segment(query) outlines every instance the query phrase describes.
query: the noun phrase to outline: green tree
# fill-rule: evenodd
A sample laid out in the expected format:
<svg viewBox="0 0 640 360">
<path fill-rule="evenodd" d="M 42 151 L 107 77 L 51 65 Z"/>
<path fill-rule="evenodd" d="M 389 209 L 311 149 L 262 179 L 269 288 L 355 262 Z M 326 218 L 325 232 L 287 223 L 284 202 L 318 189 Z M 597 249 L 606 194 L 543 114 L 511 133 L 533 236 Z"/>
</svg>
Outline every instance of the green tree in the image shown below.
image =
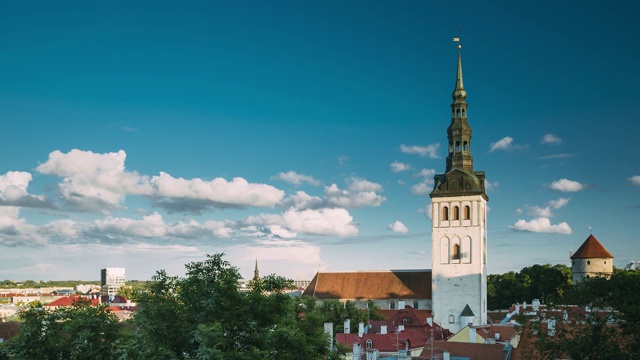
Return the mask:
<svg viewBox="0 0 640 360">
<path fill-rule="evenodd" d="M 357 333 L 358 329 L 358 325 L 361 321 L 366 324 L 369 320 L 378 320 L 383 318 L 377 313 L 377 308 L 373 302 L 374 301 L 369 301 L 367 310 L 358 309 L 355 303 L 350 301 L 343 303 L 337 300 L 330 299 L 332 300 L 324 300 L 318 305 L 314 307 L 314 310 L 322 320 L 322 322 L 330 322 L 334 324 L 334 333 L 339 333 L 344 332 L 344 323 L 345 319 L 350 319 L 350 333 Z M 317 300 L 310 297 L 314 302 Z"/>
<path fill-rule="evenodd" d="M 40 304 L 36 304 L 20 313 L 21 327 L 19 333 L 7 342 L 6 348 L 9 359 L 96 359 L 100 360 L 114 359 L 115 349 L 118 344 L 118 319 L 103 306 L 94 306 L 87 300 L 79 300 L 70 307 L 60 308 L 53 310 L 46 309 Z"/>
<path fill-rule="evenodd" d="M 145 359 L 152 355 L 157 359 L 294 359 L 325 359 L 329 356 L 328 339 L 324 333 L 321 319 L 315 315 L 300 316 L 300 302 L 286 294 L 285 290 L 291 287 L 291 281 L 274 275 L 253 281 L 249 293 L 238 292 L 238 282 L 241 278 L 237 269 L 224 260 L 222 254 L 207 255 L 207 260 L 186 264 L 186 276 L 182 278 L 167 276 L 164 271 L 159 271 L 139 297 L 140 310 L 135 316 L 132 323 L 135 331 L 128 335 L 123 349 L 129 359 Z"/>
<path fill-rule="evenodd" d="M 525 335 L 535 339 L 523 353 L 532 358 L 559 358 L 563 355 L 575 359 L 640 359 L 640 270 L 620 270 L 616 269 L 609 280 L 603 277 L 587 278 L 566 290 L 558 302 L 572 307 L 566 307 L 550 308 L 547 313 L 551 319 L 555 320 L 555 336 L 549 336 L 545 323 L 536 318 L 523 317 L 518 321 L 522 323 Z"/>
<path fill-rule="evenodd" d="M 553 266 L 549 264 L 541 265 L 536 264 L 532 266 L 523 268 L 520 272 L 510 272 L 500 275 L 490 275 L 487 277 L 488 285 L 487 289 L 488 293 L 488 309 L 502 309 L 507 308 L 516 303 L 521 302 L 529 302 L 535 299 L 539 299 L 544 302 L 549 303 L 555 303 L 561 300 L 564 293 L 571 285 L 571 269 L 565 265 L 558 264 Z"/>
</svg>

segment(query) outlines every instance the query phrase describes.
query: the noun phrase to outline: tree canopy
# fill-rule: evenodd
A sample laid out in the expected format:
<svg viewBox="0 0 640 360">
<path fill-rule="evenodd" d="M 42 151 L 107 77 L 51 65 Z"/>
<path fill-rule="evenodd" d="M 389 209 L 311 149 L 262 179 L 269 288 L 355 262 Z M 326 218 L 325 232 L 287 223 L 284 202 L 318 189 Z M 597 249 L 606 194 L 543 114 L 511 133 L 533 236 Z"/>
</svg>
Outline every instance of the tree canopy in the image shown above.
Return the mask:
<svg viewBox="0 0 640 360">
<path fill-rule="evenodd" d="M 571 282 L 571 269 L 567 266 L 558 264 L 553 266 L 549 264 L 541 265 L 536 264 L 532 266 L 523 268 L 520 272 L 515 272 L 511 271 L 503 274 L 488 275 L 487 280 L 488 285 L 487 290 L 488 294 L 487 299 L 489 309 L 505 309 L 516 303 L 523 302 L 529 302 L 535 299 L 551 303 L 559 301 L 565 292 L 570 288 Z"/>
<path fill-rule="evenodd" d="M 291 297 L 284 291 L 292 286 L 292 281 L 272 274 L 252 281 L 249 292 L 239 292 L 237 283 L 241 278 L 237 269 L 224 260 L 222 254 L 208 255 L 206 260 L 187 264 L 185 277 L 170 276 L 161 269 L 136 295 L 140 309 L 126 326 L 119 325 L 113 314 L 102 307 L 91 306 L 83 301 L 69 309 L 60 308 L 54 311 L 45 311 L 42 306 L 34 307 L 20 314 L 23 323 L 19 334 L 0 347 L 0 358 L 15 359 L 168 359 L 332 359 L 335 355 L 330 352 L 328 337 L 323 328 L 323 317 L 310 306 L 304 306 L 304 300 Z"/>
</svg>

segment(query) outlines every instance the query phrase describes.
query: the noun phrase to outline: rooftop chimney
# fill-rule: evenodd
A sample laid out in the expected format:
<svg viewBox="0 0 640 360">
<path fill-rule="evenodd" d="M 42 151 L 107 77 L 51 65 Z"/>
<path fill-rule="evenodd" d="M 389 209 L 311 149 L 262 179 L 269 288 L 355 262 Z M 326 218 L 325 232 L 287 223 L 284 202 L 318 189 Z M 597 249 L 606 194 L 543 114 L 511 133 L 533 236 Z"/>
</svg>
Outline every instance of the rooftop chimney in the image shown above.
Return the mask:
<svg viewBox="0 0 640 360">
<path fill-rule="evenodd" d="M 382 334 L 387 334 L 387 325 L 381 325 L 380 332 Z"/>
<path fill-rule="evenodd" d="M 469 326 L 469 342 L 472 343 L 476 343 L 476 330 L 473 326 Z"/>
<path fill-rule="evenodd" d="M 450 360 L 450 352 L 446 350 L 444 351 L 443 352 L 443 360 Z"/>
<path fill-rule="evenodd" d="M 358 333 L 358 337 L 362 337 L 364 333 L 364 323 L 362 322 L 359 323 Z"/>
<path fill-rule="evenodd" d="M 431 327 L 433 327 L 433 319 L 432 317 L 428 317 L 426 320 L 427 324 Z"/>
<path fill-rule="evenodd" d="M 349 334 L 350 332 L 350 319 L 348 318 L 344 320 L 344 332 L 345 334 Z"/>
</svg>

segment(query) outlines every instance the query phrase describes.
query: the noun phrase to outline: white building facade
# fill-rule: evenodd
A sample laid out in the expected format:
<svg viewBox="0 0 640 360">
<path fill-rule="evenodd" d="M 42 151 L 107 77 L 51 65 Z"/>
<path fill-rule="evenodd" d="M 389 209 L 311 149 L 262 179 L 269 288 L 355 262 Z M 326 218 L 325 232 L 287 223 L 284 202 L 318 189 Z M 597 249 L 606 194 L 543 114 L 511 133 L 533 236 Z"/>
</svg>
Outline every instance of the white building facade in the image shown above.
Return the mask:
<svg viewBox="0 0 640 360">
<path fill-rule="evenodd" d="M 430 195 L 432 202 L 432 301 L 433 318 L 435 322 L 455 333 L 472 321 L 474 325 L 483 325 L 487 323 L 487 269 L 487 237 L 486 214 L 488 197 L 485 192 L 485 176 L 483 171 L 474 171 L 471 153 L 471 129 L 467 120 L 466 92 L 463 83 L 460 48 L 459 46 L 456 82 L 453 94 L 451 122 L 447 130 L 448 138 L 448 153 L 445 173 L 436 175 L 434 179 L 434 188 Z"/>
<path fill-rule="evenodd" d="M 125 268 L 106 268 L 101 270 L 101 292 L 103 295 L 114 296 L 118 293 L 121 287 L 125 285 Z"/>
</svg>

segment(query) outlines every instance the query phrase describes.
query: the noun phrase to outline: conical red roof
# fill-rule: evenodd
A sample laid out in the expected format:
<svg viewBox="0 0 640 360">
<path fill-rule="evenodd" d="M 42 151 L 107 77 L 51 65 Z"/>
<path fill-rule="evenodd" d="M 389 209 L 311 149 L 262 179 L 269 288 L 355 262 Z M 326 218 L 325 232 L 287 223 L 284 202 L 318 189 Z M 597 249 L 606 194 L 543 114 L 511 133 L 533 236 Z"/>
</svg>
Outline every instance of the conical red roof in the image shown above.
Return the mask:
<svg viewBox="0 0 640 360">
<path fill-rule="evenodd" d="M 597 258 L 613 258 L 613 255 L 607 251 L 601 243 L 591 234 L 586 240 L 571 257 L 571 259 Z"/>
</svg>

